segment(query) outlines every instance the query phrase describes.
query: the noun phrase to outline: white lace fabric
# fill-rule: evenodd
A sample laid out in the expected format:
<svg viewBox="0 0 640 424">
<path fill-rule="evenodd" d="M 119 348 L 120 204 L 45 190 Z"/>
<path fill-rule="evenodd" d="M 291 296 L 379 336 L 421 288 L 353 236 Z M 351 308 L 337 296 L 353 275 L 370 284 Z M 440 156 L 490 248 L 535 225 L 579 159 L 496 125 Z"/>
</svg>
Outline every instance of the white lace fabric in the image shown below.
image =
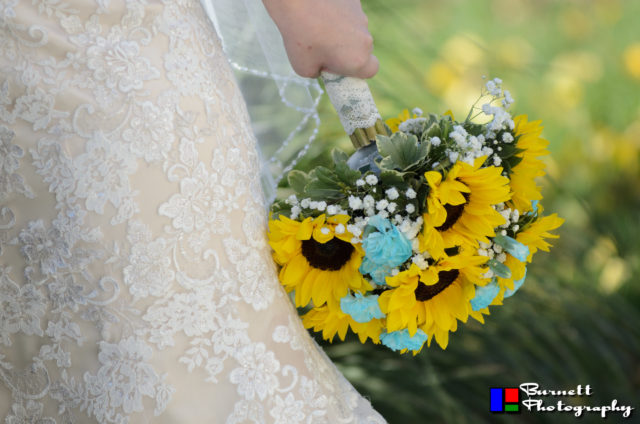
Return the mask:
<svg viewBox="0 0 640 424">
<path fill-rule="evenodd" d="M 7 423 L 381 423 L 385 422 L 349 384 L 302 327 L 295 311 L 279 284 L 265 235 L 264 202 L 259 179 L 259 163 L 243 100 L 213 30 L 197 0 L 67 0 L 0 0 L 0 414 Z"/>
<path fill-rule="evenodd" d="M 321 75 L 325 85 L 326 92 L 333 106 L 338 113 L 341 123 L 347 134 L 352 135 L 356 129 L 373 127 L 377 120 L 381 119 L 370 90 L 366 81 L 358 78 L 341 76 L 324 71 Z"/>
</svg>

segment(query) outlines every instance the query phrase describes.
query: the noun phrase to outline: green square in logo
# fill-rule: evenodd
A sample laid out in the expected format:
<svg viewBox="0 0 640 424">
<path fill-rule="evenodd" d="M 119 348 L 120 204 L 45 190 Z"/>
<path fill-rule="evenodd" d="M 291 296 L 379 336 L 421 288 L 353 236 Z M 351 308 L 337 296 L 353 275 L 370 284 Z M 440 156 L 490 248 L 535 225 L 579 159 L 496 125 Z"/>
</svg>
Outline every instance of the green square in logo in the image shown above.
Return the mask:
<svg viewBox="0 0 640 424">
<path fill-rule="evenodd" d="M 505 407 L 505 412 L 518 412 L 519 410 L 519 405 L 517 404 L 506 404 Z"/>
</svg>

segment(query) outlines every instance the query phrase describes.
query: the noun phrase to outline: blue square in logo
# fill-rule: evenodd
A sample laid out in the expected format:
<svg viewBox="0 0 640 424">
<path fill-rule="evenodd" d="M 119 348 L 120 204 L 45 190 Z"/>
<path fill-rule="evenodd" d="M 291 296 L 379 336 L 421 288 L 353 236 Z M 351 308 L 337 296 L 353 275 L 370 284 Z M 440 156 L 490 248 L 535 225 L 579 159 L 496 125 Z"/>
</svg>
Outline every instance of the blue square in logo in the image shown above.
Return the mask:
<svg viewBox="0 0 640 424">
<path fill-rule="evenodd" d="M 503 388 L 490 388 L 490 412 L 504 412 L 503 403 Z"/>
</svg>

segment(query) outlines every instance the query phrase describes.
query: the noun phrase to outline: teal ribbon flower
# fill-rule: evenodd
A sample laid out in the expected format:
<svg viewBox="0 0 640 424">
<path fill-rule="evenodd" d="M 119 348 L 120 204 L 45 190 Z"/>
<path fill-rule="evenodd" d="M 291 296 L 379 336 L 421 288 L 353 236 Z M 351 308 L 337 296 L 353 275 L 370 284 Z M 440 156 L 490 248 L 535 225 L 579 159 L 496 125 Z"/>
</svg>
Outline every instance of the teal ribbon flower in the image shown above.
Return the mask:
<svg viewBox="0 0 640 424">
<path fill-rule="evenodd" d="M 494 277 L 489 283 L 484 286 L 477 286 L 475 289 L 475 296 L 470 302 L 473 310 L 476 311 L 480 310 L 490 305 L 498 294 L 500 290 L 497 280 Z"/>
<path fill-rule="evenodd" d="M 416 351 L 420 350 L 428 338 L 427 334 L 422 329 L 418 329 L 413 337 L 409 336 L 409 331 L 405 327 L 405 329 L 388 333 L 381 333 L 380 338 L 382 344 L 395 351 L 401 351 L 405 349 Z"/>
<path fill-rule="evenodd" d="M 340 300 L 340 306 L 342 311 L 352 317 L 357 323 L 366 323 L 376 318 L 383 318 L 385 315 L 380 309 L 378 301 L 378 295 L 372 295 L 364 296 L 360 293 L 355 293 L 355 297 L 348 294 Z"/>
<path fill-rule="evenodd" d="M 365 252 L 365 256 L 359 269 L 361 274 L 369 274 L 374 282 L 380 285 L 385 284 L 385 277 L 390 275 L 391 270 L 405 262 L 412 255 L 412 249 L 411 244 L 401 231 L 388 220 L 378 215 L 371 217 L 365 230 L 365 236 L 362 243 L 363 248 Z"/>
<path fill-rule="evenodd" d="M 537 213 L 538 211 L 538 207 L 539 201 L 537 200 L 533 200 L 531 201 L 532 211 L 533 213 Z"/>
<path fill-rule="evenodd" d="M 511 296 L 517 291 L 521 288 L 525 280 L 527 271 L 525 267 L 525 272 L 523 277 L 521 279 L 517 280 L 514 281 L 514 286 L 513 290 L 509 289 L 506 290 L 504 294 L 504 298 L 510 297 Z"/>
<path fill-rule="evenodd" d="M 530 252 L 528 247 L 522 243 L 508 236 L 499 235 L 493 238 L 493 242 L 501 246 L 506 252 L 510 254 L 521 262 L 525 262 Z"/>
</svg>

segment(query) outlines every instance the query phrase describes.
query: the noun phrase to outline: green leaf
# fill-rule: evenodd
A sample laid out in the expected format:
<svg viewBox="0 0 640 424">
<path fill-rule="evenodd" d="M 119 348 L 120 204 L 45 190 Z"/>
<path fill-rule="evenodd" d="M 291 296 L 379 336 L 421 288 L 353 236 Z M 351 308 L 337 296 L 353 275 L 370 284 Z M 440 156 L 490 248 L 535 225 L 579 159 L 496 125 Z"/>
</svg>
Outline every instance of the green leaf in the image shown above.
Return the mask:
<svg viewBox="0 0 640 424">
<path fill-rule="evenodd" d="M 440 122 L 441 133 L 441 137 L 440 137 L 443 142 L 443 143 L 447 141 L 449 134 L 453 129 L 453 123 L 450 117 L 449 116 L 445 116 Z"/>
<path fill-rule="evenodd" d="M 419 205 L 423 205 L 423 209 L 425 204 L 426 206 L 426 201 L 430 191 L 430 188 L 423 176 L 420 180 L 422 182 L 418 187 L 414 187 L 414 189 L 417 193 L 417 198 L 416 196 L 417 204 Z M 418 207 L 419 211 L 422 208 Z"/>
<path fill-rule="evenodd" d="M 509 158 L 523 152 L 525 150 L 516 147 L 515 145 L 511 144 L 505 144 L 507 145 L 502 145 L 502 151 L 498 154 L 504 159 Z"/>
<path fill-rule="evenodd" d="M 384 186 L 393 186 L 397 188 L 405 188 L 407 185 L 403 178 L 404 173 L 399 172 L 394 170 L 385 170 L 380 173 L 380 178 Z"/>
<path fill-rule="evenodd" d="M 474 136 L 478 136 L 484 133 L 485 126 L 483 125 L 478 124 L 470 122 L 466 122 L 464 126 L 465 129 L 469 134 Z"/>
<path fill-rule="evenodd" d="M 391 158 L 389 157 L 388 157 L 381 159 L 378 165 L 381 170 L 386 170 L 393 169 L 395 168 L 395 164 Z"/>
<path fill-rule="evenodd" d="M 288 217 L 291 215 L 291 206 L 287 204 L 284 200 L 280 199 L 282 200 L 277 200 L 273 203 L 271 207 L 271 211 L 273 214 L 273 219 L 278 219 L 276 218 L 280 215 L 284 215 Z"/>
<path fill-rule="evenodd" d="M 346 163 L 345 161 L 341 161 L 336 163 L 335 172 L 340 181 L 349 186 L 355 186 L 356 180 L 361 177 L 361 171 L 351 169 Z"/>
<path fill-rule="evenodd" d="M 378 150 L 383 158 L 380 163 L 382 168 L 391 169 L 396 169 L 402 171 L 407 170 L 416 165 L 426 158 L 428 151 L 428 145 L 425 143 L 419 143 L 415 136 L 397 132 L 390 137 L 382 136 L 378 136 L 377 141 Z"/>
<path fill-rule="evenodd" d="M 421 141 L 426 142 L 429 138 L 434 137 L 441 137 L 440 118 L 437 114 L 429 113 L 427 117 L 427 120 L 424 126 L 425 130 L 423 132 L 421 136 Z"/>
<path fill-rule="evenodd" d="M 310 175 L 311 175 L 312 179 L 316 179 L 325 183 L 338 185 L 338 178 L 335 172 L 327 167 L 319 166 L 313 169 Z"/>
<path fill-rule="evenodd" d="M 303 195 L 305 190 L 305 186 L 309 183 L 310 180 L 308 175 L 304 172 L 297 170 L 292 170 L 288 173 L 288 177 L 287 177 L 289 185 L 296 193 L 296 194 Z"/>
<path fill-rule="evenodd" d="M 496 276 L 507 279 L 511 277 L 511 270 L 505 265 L 501 263 L 494 259 L 490 259 L 492 260 L 489 260 L 488 264 L 490 268 Z"/>
<path fill-rule="evenodd" d="M 315 200 L 323 200 L 336 199 L 342 196 L 341 186 L 338 177 L 334 171 L 326 167 L 318 166 L 310 174 L 311 181 L 306 185 L 305 190 L 306 195 Z"/>
<path fill-rule="evenodd" d="M 502 165 L 505 170 L 510 175 L 514 167 L 518 165 L 523 159 L 523 158 L 515 156 L 513 156 L 503 161 Z"/>
<path fill-rule="evenodd" d="M 347 161 L 349 157 L 346 153 L 341 150 L 337 148 L 333 148 L 335 149 L 332 149 L 331 154 L 333 160 L 335 164 L 337 164 L 341 162 L 345 162 Z"/>
<path fill-rule="evenodd" d="M 440 137 L 441 135 L 441 128 L 438 122 L 435 122 L 428 126 L 426 131 L 423 134 L 423 139 L 427 139 L 433 137 Z"/>
<path fill-rule="evenodd" d="M 339 186 L 334 186 L 330 185 L 325 182 L 318 180 L 314 180 L 307 185 L 306 189 L 306 193 L 311 199 L 318 200 L 334 200 L 343 197 L 343 194 Z"/>
<path fill-rule="evenodd" d="M 442 118 L 438 115 L 434 113 L 429 113 L 427 117 L 427 127 L 430 126 L 435 123 L 439 123 L 439 122 L 441 119 Z"/>
</svg>

